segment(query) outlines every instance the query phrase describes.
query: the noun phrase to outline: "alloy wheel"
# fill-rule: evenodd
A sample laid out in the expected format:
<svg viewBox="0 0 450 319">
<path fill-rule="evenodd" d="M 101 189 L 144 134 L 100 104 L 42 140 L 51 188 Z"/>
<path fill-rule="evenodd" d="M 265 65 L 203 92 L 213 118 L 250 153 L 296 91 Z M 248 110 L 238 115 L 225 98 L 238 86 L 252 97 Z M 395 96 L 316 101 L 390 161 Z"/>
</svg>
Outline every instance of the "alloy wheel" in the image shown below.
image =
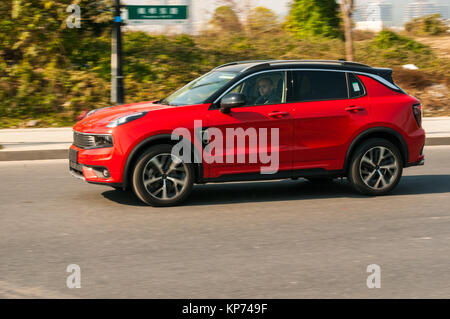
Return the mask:
<svg viewBox="0 0 450 319">
<path fill-rule="evenodd" d="M 361 178 L 365 185 L 366 185 L 372 189 L 379 190 L 385 189 L 391 186 L 395 181 L 399 171 L 399 162 L 397 158 L 391 150 L 383 146 L 377 146 L 370 149 L 362 156 L 359 167 L 359 171 Z"/>
<path fill-rule="evenodd" d="M 169 153 L 162 153 L 151 158 L 146 164 L 142 173 L 143 183 L 146 191 L 152 196 L 160 200 L 170 200 L 179 196 L 185 188 L 187 184 L 187 168 L 185 163 L 179 158 Z"/>
</svg>

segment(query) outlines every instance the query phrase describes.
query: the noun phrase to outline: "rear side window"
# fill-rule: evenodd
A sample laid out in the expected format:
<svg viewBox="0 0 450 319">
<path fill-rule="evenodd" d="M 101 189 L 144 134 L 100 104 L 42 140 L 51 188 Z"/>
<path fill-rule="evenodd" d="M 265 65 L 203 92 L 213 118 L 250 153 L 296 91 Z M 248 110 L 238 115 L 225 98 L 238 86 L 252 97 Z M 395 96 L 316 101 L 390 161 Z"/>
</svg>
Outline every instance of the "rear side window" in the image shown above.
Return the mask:
<svg viewBox="0 0 450 319">
<path fill-rule="evenodd" d="M 292 86 L 288 98 L 288 102 L 316 101 L 325 100 L 347 99 L 348 97 L 346 74 L 343 72 L 321 71 L 294 71 L 292 74 Z"/>
<path fill-rule="evenodd" d="M 350 98 L 357 98 L 365 95 L 365 90 L 364 86 L 362 82 L 356 75 L 352 73 L 348 73 L 348 78 L 349 92 Z"/>
</svg>

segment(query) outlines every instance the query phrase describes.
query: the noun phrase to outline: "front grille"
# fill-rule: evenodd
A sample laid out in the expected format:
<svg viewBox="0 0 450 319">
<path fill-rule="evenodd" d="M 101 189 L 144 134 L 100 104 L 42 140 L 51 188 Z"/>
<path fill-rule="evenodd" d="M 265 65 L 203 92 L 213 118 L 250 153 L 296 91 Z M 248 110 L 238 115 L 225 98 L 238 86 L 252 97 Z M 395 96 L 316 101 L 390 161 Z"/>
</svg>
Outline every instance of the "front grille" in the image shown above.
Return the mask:
<svg viewBox="0 0 450 319">
<path fill-rule="evenodd" d="M 79 133 L 75 131 L 74 130 L 73 136 L 73 140 L 74 140 L 73 144 L 78 147 L 83 148 L 92 148 L 96 146 L 95 137 L 92 135 L 88 135 Z"/>
</svg>

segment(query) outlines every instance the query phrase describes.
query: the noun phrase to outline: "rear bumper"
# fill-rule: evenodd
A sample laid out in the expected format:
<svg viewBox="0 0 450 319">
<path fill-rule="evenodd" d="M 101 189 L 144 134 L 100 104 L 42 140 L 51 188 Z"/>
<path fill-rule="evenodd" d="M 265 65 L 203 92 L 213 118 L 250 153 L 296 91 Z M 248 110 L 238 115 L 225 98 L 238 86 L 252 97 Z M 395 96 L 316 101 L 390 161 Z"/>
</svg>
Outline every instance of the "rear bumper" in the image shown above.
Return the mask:
<svg viewBox="0 0 450 319">
<path fill-rule="evenodd" d="M 426 137 L 425 132 L 421 127 L 412 133 L 406 136 L 406 141 L 408 146 L 409 152 L 409 160 L 406 164 L 405 167 L 424 165 L 424 150 Z"/>
<path fill-rule="evenodd" d="M 421 159 L 418 161 L 406 164 L 405 167 L 420 166 L 424 165 L 425 164 L 425 160 L 423 155 L 422 154 L 422 159 Z"/>
</svg>

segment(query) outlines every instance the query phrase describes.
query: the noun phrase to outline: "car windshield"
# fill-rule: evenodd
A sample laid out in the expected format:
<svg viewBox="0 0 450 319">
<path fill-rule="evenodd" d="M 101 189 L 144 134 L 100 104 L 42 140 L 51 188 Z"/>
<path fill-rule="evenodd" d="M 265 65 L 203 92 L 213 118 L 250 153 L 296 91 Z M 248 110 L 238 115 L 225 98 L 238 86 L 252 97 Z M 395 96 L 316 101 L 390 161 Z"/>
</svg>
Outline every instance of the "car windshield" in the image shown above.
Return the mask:
<svg viewBox="0 0 450 319">
<path fill-rule="evenodd" d="M 176 106 L 187 105 L 202 104 L 205 100 L 231 80 L 237 76 L 237 73 L 232 72 L 212 71 L 196 79 L 172 94 L 168 97 L 160 101 L 161 104 L 175 105 Z"/>
</svg>

